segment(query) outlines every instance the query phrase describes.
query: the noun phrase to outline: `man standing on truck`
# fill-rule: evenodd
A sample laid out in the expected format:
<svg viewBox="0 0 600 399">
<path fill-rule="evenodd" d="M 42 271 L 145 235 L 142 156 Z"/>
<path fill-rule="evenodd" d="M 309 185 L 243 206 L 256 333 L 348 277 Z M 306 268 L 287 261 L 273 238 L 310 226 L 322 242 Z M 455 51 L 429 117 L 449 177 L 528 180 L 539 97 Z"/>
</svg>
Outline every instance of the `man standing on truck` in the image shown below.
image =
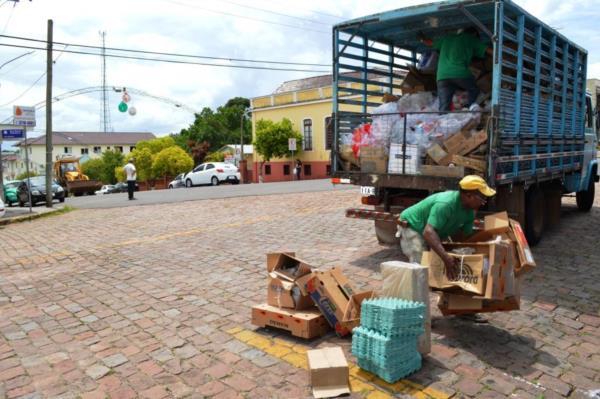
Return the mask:
<svg viewBox="0 0 600 399">
<path fill-rule="evenodd" d="M 134 195 L 136 180 L 137 176 L 136 173 L 136 169 L 134 163 L 136 158 L 131 158 L 128 162 L 122 169 L 126 172 L 128 196 L 129 200 L 135 200 Z"/>
<path fill-rule="evenodd" d="M 400 241 L 402 252 L 408 257 L 410 262 L 420 263 L 423 251 L 428 247 L 436 253 L 444 261 L 447 277 L 453 280 L 457 267 L 457 259 L 450 256 L 442 245 L 441 240 L 450 237 L 461 240 L 472 234 L 475 212 L 482 206 L 486 204 L 488 198 L 494 196 L 496 192 L 488 186 L 484 179 L 479 176 L 470 175 L 463 178 L 459 183 L 459 191 L 448 191 L 434 194 L 403 211 L 398 219 Z"/>
<path fill-rule="evenodd" d="M 480 41 L 478 29 L 470 27 L 457 34 L 450 34 L 433 40 L 426 37 L 421 33 L 417 35 L 418 40 L 427 46 L 439 51 L 439 57 L 437 69 L 437 89 L 439 101 L 439 111 L 450 111 L 450 107 L 455 92 L 460 89 L 467 91 L 468 95 L 469 106 L 475 103 L 479 92 L 477 85 L 469 67 L 474 57 L 483 58 L 486 54 L 493 55 L 492 49 Z"/>
</svg>

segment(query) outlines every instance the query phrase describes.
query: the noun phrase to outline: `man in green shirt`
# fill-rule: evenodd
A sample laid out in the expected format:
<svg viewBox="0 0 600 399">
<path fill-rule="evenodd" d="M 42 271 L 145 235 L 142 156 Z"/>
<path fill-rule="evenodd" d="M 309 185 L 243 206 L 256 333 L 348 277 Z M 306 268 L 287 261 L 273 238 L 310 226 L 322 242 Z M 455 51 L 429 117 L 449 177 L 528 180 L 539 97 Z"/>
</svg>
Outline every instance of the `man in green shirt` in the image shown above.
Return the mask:
<svg viewBox="0 0 600 399">
<path fill-rule="evenodd" d="M 439 57 L 437 69 L 437 87 L 440 111 L 450 111 L 450 105 L 455 92 L 460 89 L 467 91 L 468 95 L 469 106 L 476 102 L 479 91 L 469 67 L 474 57 L 483 58 L 486 53 L 492 55 L 492 50 L 479 40 L 479 33 L 476 28 L 470 27 L 457 34 L 451 34 L 432 40 L 419 33 L 418 38 L 422 43 L 439 51 Z"/>
<path fill-rule="evenodd" d="M 411 262 L 420 263 L 422 254 L 427 245 L 445 262 L 447 276 L 452 279 L 456 270 L 456 258 L 451 257 L 443 247 L 441 241 L 450 237 L 459 240 L 467 237 L 473 233 L 473 224 L 476 210 L 487 203 L 487 197 L 492 197 L 495 193 L 480 176 L 470 175 L 463 178 L 459 183 L 460 190 L 437 193 L 430 196 L 403 211 L 398 220 L 401 249 Z"/>
</svg>

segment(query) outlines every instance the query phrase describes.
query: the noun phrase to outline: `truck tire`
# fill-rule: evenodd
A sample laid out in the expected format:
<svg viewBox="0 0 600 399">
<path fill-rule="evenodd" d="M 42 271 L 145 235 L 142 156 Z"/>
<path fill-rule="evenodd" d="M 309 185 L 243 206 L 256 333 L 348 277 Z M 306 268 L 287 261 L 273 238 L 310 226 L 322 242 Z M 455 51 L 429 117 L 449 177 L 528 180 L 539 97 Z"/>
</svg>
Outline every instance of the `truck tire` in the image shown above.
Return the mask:
<svg viewBox="0 0 600 399">
<path fill-rule="evenodd" d="M 393 245 L 399 245 L 399 239 L 395 237 L 397 230 L 397 226 L 395 222 L 381 221 L 376 220 L 374 223 L 376 236 L 380 244 L 392 246 Z"/>
<path fill-rule="evenodd" d="M 545 200 L 543 192 L 540 188 L 536 186 L 529 189 L 526 195 L 525 214 L 525 232 L 528 243 L 532 246 L 536 245 L 541 240 L 545 225 Z"/>
<path fill-rule="evenodd" d="M 585 212 L 589 212 L 593 206 L 595 195 L 595 184 L 594 180 L 592 176 L 590 176 L 589 182 L 587 190 L 578 192 L 576 194 L 576 201 L 579 211 Z"/>
</svg>

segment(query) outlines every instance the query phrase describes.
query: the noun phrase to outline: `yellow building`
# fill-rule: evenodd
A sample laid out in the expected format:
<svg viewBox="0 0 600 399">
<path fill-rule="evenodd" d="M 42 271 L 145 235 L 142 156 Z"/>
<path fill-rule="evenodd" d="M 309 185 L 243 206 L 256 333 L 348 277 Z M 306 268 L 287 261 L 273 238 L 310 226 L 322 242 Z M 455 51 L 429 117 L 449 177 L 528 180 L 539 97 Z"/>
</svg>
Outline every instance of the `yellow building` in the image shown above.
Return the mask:
<svg viewBox="0 0 600 399">
<path fill-rule="evenodd" d="M 297 147 L 302 150 L 294 158 L 280 159 L 273 159 L 265 164 L 262 171 L 262 182 L 294 180 L 294 174 L 295 158 L 302 162 L 301 179 L 321 179 L 330 176 L 330 154 L 333 141 L 332 98 L 332 75 L 324 75 L 285 82 L 272 94 L 251 99 L 253 140 L 256 136 L 256 124 L 258 120 L 264 119 L 278 122 L 285 118 L 289 119 L 295 128 L 303 137 L 302 143 L 297 143 Z M 255 153 L 252 168 L 252 181 L 257 183 L 260 179 L 260 166 L 262 159 L 260 155 Z M 383 95 L 384 89 L 378 86 L 368 86 L 369 92 L 380 91 Z M 360 111 L 358 106 L 345 105 L 342 109 L 350 111 Z M 356 89 L 361 88 L 363 84 L 355 83 L 348 83 L 346 87 Z M 370 80 L 386 79 L 379 76 L 374 77 L 369 76 Z"/>
</svg>

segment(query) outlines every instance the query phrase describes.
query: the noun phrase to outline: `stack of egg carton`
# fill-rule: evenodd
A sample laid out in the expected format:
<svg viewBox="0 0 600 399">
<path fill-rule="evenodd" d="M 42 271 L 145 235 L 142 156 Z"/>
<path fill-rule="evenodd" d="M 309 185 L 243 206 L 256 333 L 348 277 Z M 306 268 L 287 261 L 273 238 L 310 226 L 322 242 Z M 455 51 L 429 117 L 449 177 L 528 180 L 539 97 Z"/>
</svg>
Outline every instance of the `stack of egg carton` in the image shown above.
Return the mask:
<svg viewBox="0 0 600 399">
<path fill-rule="evenodd" d="M 361 308 L 361 325 L 353 330 L 352 345 L 352 352 L 357 358 L 360 367 L 377 375 L 388 383 L 393 383 L 420 369 L 421 365 L 421 356 L 417 348 L 417 339 L 424 331 L 424 323 L 425 303 L 417 302 L 396 298 L 374 298 L 363 300 Z"/>
</svg>

